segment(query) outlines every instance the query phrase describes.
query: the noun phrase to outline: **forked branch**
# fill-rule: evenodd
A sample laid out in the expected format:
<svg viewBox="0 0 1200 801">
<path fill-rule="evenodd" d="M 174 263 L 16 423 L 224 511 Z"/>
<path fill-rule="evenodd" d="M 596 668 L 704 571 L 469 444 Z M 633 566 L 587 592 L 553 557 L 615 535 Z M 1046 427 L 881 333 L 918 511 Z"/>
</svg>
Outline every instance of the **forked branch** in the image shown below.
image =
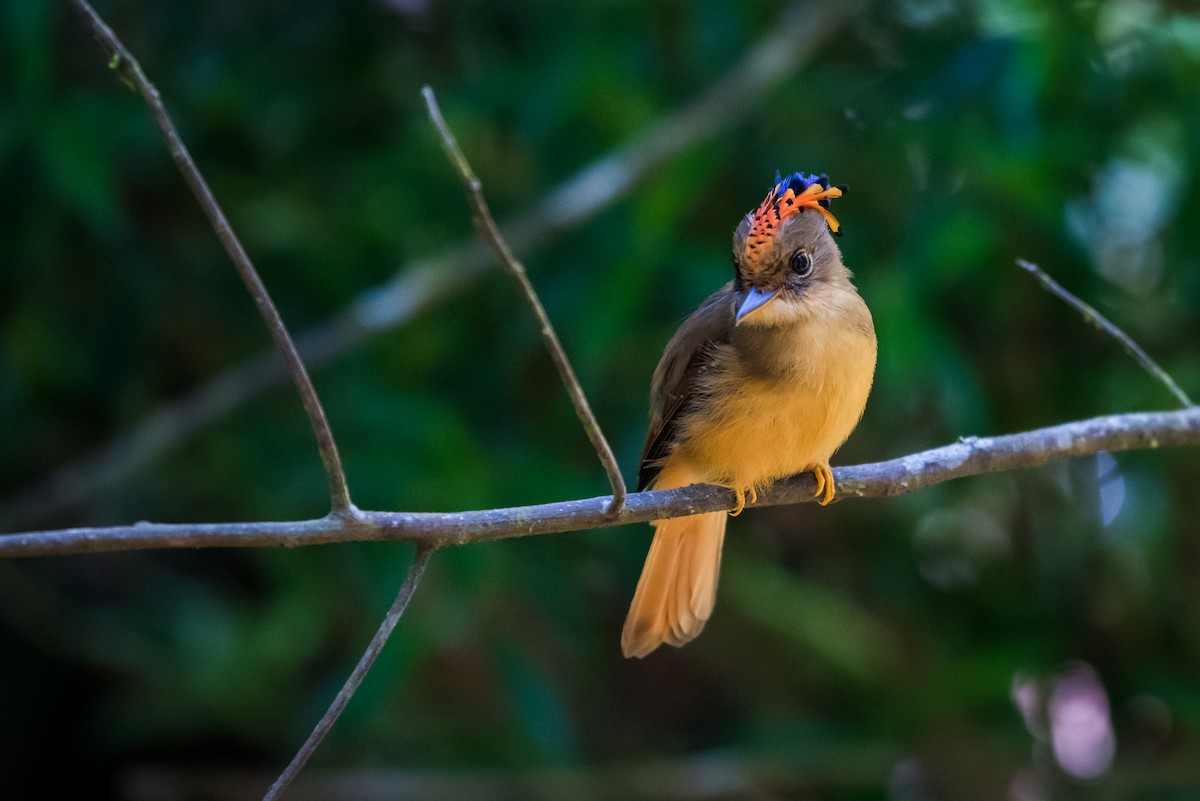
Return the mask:
<svg viewBox="0 0 1200 801">
<path fill-rule="evenodd" d="M 754 108 L 775 87 L 804 64 L 856 11 L 860 2 L 820 4 L 794 2 L 781 11 L 779 22 L 703 93 L 663 117 L 607 154 L 584 166 L 503 226 L 508 241 L 517 252 L 526 251 L 594 217 L 673 159 L 704 141 L 713 139 Z M 272 353 L 265 352 L 226 369 L 187 394 L 164 405 L 104 445 L 0 500 L 0 528 L 23 528 L 61 513 L 63 509 L 127 479 L 184 439 L 234 411 L 287 377 Z M 385 283 L 362 291 L 345 309 L 297 337 L 299 349 L 309 370 L 316 370 L 378 334 L 396 328 L 479 278 L 493 262 L 485 246 L 470 241 L 405 266 Z"/>
<path fill-rule="evenodd" d="M 438 132 L 443 147 L 468 195 L 475 227 L 503 268 L 517 284 L 523 298 L 538 324 L 542 339 L 570 397 L 576 413 L 607 474 L 613 494 L 610 511 L 615 513 L 625 503 L 626 487 L 614 454 L 600 427 L 555 330 L 521 262 L 516 259 L 494 220 L 482 191 L 482 183 L 475 174 L 444 119 L 432 87 L 426 86 L 422 91 L 430 118 Z"/>
<path fill-rule="evenodd" d="M 109 65 L 125 83 L 138 92 L 150 108 L 166 142 L 172 158 L 208 219 L 257 306 L 296 387 L 316 438 L 328 483 L 332 509 L 335 514 L 352 515 L 354 511 L 338 449 L 311 378 L 283 321 L 256 269 L 182 140 L 156 88 L 149 80 L 136 59 L 86 0 L 71 0 L 109 57 Z"/>
<path fill-rule="evenodd" d="M 613 496 L 531 507 L 444 514 L 357 511 L 351 502 L 337 447 L 307 369 L 260 277 L 182 141 L 156 90 L 132 55 L 85 0 L 72 0 L 110 57 L 110 65 L 149 105 L 175 162 L 212 225 L 258 307 L 296 385 L 315 434 L 329 485 L 332 513 L 318 520 L 264 523 L 198 524 L 157 524 L 31 532 L 0 537 L 0 557 L 11 557 L 177 547 L 243 547 L 376 540 L 417 542 L 417 553 L 394 603 L 356 668 L 287 769 L 267 792 L 266 799 L 276 799 L 301 770 L 340 715 L 388 639 L 413 594 L 433 550 L 444 545 L 601 527 L 727 509 L 733 505 L 732 493 L 719 487 L 701 486 L 628 495 L 617 464 L 553 328 L 525 272 L 493 220 L 479 183 L 443 118 L 431 89 L 424 89 L 425 100 L 444 147 L 468 193 L 477 229 L 504 269 L 515 279 L 540 328 L 542 337 L 611 483 Z M 1105 451 L 1200 445 L 1200 407 L 1181 411 L 1107 416 L 1001 437 L 975 438 L 882 463 L 837 469 L 838 498 L 893 496 L 969 475 L 1032 467 L 1047 462 Z M 1020 262 L 1051 290 L 1083 312 L 1086 318 L 1118 339 L 1139 362 L 1163 382 L 1186 407 L 1191 402 L 1178 386 L 1126 335 L 1031 264 Z M 760 506 L 811 501 L 814 481 L 805 474 L 778 483 L 759 497 Z M 625 176 L 605 176 L 609 184 L 630 183 L 663 153 L 629 154 Z M 354 328 L 337 328 L 339 349 L 370 327 L 356 318 Z M 544 215 L 546 228 L 565 225 L 556 209 Z M 782 43 L 796 57 L 792 41 Z"/>
</svg>

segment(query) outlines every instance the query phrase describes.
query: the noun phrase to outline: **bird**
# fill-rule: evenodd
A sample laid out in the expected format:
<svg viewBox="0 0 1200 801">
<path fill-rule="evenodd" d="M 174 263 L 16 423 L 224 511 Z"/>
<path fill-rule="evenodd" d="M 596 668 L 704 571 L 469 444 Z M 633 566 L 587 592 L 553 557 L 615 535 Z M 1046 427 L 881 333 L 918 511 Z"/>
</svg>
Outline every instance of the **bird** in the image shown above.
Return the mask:
<svg viewBox="0 0 1200 801">
<path fill-rule="evenodd" d="M 643 658 L 664 643 L 679 648 L 699 635 L 712 614 L 715 602 L 727 516 L 735 516 L 778 478 L 806 471 L 815 474 L 817 500 L 824 507 L 837 491 L 829 460 L 860 421 L 873 381 L 878 346 L 872 316 L 851 280 L 834 237 L 841 229 L 829 202 L 844 195 L 845 186 L 832 186 L 827 175 L 798 173 L 777 177 L 764 200 L 741 220 L 733 234 L 734 276 L 684 321 L 667 344 L 652 378 L 649 426 L 638 470 L 638 489 L 669 489 L 704 483 L 727 487 L 735 493 L 735 509 L 654 521 L 654 536 L 621 634 L 623 656 Z"/>
</svg>

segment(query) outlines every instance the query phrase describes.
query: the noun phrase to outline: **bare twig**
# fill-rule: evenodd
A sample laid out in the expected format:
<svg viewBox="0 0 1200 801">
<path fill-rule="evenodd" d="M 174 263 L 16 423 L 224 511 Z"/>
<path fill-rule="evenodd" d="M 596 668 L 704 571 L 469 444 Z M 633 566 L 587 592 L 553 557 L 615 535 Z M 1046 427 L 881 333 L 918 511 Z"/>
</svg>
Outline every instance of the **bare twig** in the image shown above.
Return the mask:
<svg viewBox="0 0 1200 801">
<path fill-rule="evenodd" d="M 419 544 L 407 575 L 389 611 L 356 666 L 327 710 L 292 760 L 264 795 L 264 801 L 270 801 L 279 798 L 303 768 L 335 723 L 360 685 L 392 633 L 404 612 L 423 574 L 433 548 Z"/>
<path fill-rule="evenodd" d="M 331 516 L 313 521 L 209 524 L 156 524 L 19 533 L 0 537 L 0 558 L 171 548 L 297 546 L 356 541 L 405 541 L 440 546 L 604 527 L 730 509 L 735 501 L 732 491 L 709 485 L 694 485 L 686 488 L 629 494 L 619 514 L 609 515 L 610 498 L 604 497 L 524 507 L 455 513 L 365 512 L 352 521 Z M 1117 451 L 1171 447 L 1200 446 L 1200 406 L 1179 411 L 1140 413 L 1099 417 L 1005 436 L 965 439 L 947 446 L 878 463 L 834 469 L 838 499 L 893 497 L 955 479 L 991 472 L 1029 468 L 1062 459 Z M 758 507 L 812 501 L 816 482 L 807 472 L 778 482 L 759 496 Z"/>
<path fill-rule="evenodd" d="M 352 514 L 354 510 L 337 446 L 310 376 L 284 323 L 257 271 L 183 142 L 155 87 L 145 75 L 139 63 L 86 0 L 72 0 L 75 7 L 90 26 L 95 37 L 109 56 L 109 65 L 125 83 L 137 91 L 149 106 L 168 146 L 171 156 L 212 226 L 252 297 L 296 386 L 314 432 L 327 477 L 333 512 L 341 514 Z"/>
<path fill-rule="evenodd" d="M 585 222 L 629 192 L 637 183 L 658 172 L 664 163 L 702 142 L 713 138 L 758 105 L 766 93 L 799 68 L 856 9 L 853 3 L 796 3 L 783 13 L 780 23 L 705 93 L 567 179 L 524 213 L 501 226 L 510 245 L 518 252 L 529 250 Z M 0 506 L 0 528 L 24 527 L 49 517 L 107 487 L 115 486 L 188 436 L 227 415 L 287 377 L 273 354 L 260 354 L 217 375 L 189 394 L 163 406 L 116 439 L 5 499 Z M 474 240 L 402 268 L 391 281 L 366 291 L 341 313 L 297 337 L 299 350 L 310 370 L 328 364 L 374 335 L 400 326 L 425 310 L 451 296 L 484 273 L 494 263 L 488 249 Z"/>
<path fill-rule="evenodd" d="M 482 183 L 475 174 L 443 117 L 432 87 L 426 86 L 421 90 L 430 118 L 438 133 L 442 147 L 455 169 L 471 204 L 473 221 L 478 232 L 491 249 L 496 259 L 517 284 L 522 296 L 538 324 L 543 341 L 566 389 L 579 419 L 607 474 L 613 494 L 610 512 L 617 512 L 625 501 L 626 487 L 614 454 L 602 431 L 555 330 L 521 262 L 516 259 L 495 222 L 482 191 Z"/>
<path fill-rule="evenodd" d="M 1017 259 L 1015 263 L 1036 277 L 1047 290 L 1080 312 L 1084 319 L 1098 329 L 1117 340 L 1128 354 L 1168 389 L 1184 408 L 1193 406 L 1191 400 L 1167 372 L 1160 367 L 1134 340 L 1094 308 L 1064 288 L 1037 265 L 1024 259 Z"/>
</svg>

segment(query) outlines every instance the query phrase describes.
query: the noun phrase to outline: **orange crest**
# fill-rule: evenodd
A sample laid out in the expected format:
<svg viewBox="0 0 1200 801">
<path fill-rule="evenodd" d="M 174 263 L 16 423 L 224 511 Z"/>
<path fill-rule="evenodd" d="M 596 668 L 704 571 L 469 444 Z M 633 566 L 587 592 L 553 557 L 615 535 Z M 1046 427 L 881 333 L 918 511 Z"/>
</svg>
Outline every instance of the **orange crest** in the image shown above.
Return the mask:
<svg viewBox="0 0 1200 801">
<path fill-rule="evenodd" d="M 753 215 L 751 227 L 745 244 L 744 259 L 747 264 L 757 263 L 770 248 L 773 238 L 777 234 L 784 219 L 807 209 L 814 209 L 822 215 L 835 235 L 840 233 L 840 225 L 828 208 L 830 199 L 841 197 L 845 191 L 845 187 L 831 186 L 826 175 L 806 175 L 797 172 L 783 179 L 777 174 L 776 183 Z"/>
</svg>

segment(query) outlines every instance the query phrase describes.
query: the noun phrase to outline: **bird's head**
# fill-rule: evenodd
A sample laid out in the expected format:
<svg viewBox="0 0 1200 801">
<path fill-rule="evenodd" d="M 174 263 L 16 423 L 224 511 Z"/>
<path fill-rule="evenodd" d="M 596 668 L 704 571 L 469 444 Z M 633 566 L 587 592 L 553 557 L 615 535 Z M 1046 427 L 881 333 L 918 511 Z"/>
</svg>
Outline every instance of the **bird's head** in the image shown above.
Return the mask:
<svg viewBox="0 0 1200 801">
<path fill-rule="evenodd" d="M 735 270 L 735 288 L 739 295 L 736 324 L 770 326 L 800 318 L 806 314 L 806 296 L 813 287 L 846 275 L 839 250 L 831 235 L 839 233 L 839 224 L 829 210 L 829 199 L 841 197 L 846 188 L 831 186 L 826 175 L 806 175 L 798 172 L 786 177 L 776 176 L 776 183 L 756 210 L 746 215 L 733 234 L 733 251 Z"/>
</svg>

